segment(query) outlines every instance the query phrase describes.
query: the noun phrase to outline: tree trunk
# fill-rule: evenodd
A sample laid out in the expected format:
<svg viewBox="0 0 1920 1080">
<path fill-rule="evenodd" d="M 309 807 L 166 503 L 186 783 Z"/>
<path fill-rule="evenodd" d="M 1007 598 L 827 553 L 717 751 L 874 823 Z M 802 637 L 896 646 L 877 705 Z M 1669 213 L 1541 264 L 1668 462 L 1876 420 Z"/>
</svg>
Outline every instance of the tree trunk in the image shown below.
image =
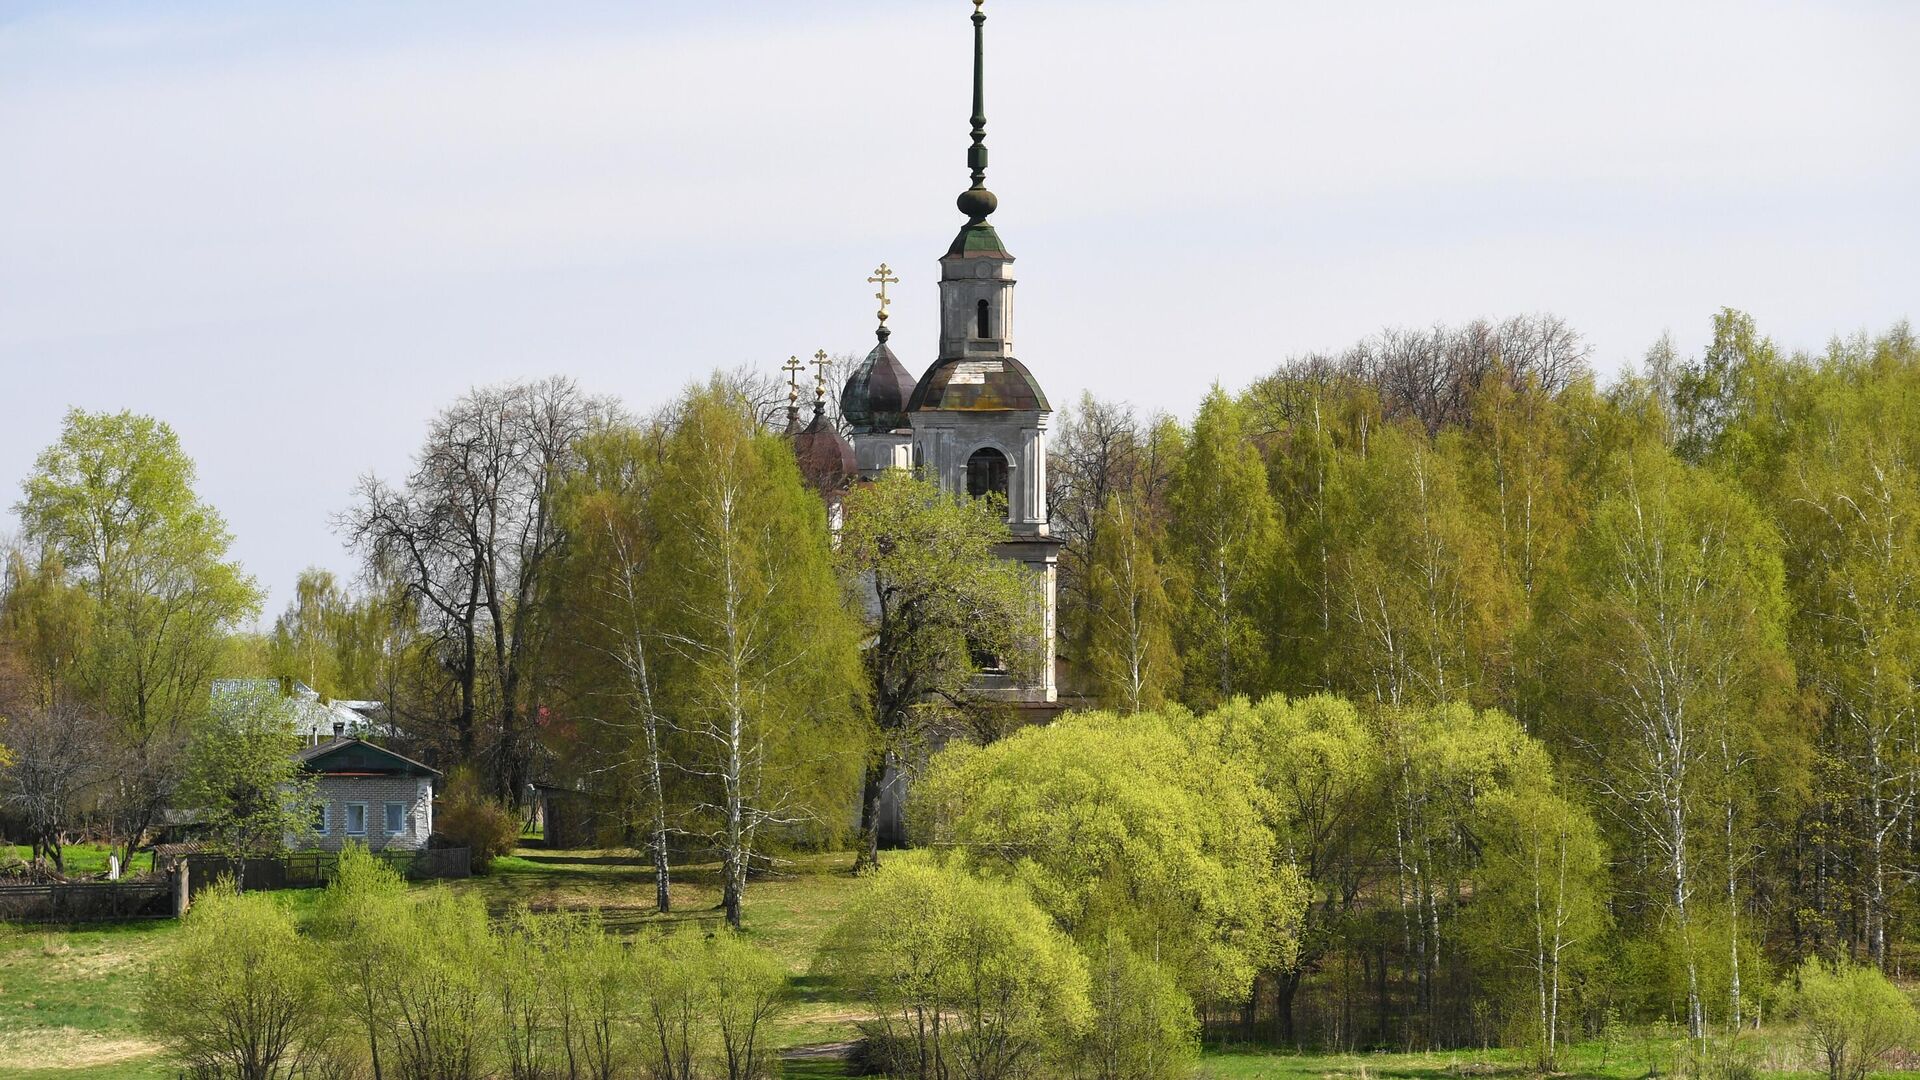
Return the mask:
<svg viewBox="0 0 1920 1080">
<path fill-rule="evenodd" d="M 1288 1047 L 1297 1047 L 1294 1002 L 1302 977 L 1298 968 L 1280 974 L 1276 979 L 1276 1013 L 1281 1041 Z"/>
<path fill-rule="evenodd" d="M 864 780 L 860 831 L 854 873 L 861 874 L 878 868 L 878 836 L 886 776 L 893 766 L 893 754 L 889 749 L 878 760 L 868 764 Z"/>
</svg>

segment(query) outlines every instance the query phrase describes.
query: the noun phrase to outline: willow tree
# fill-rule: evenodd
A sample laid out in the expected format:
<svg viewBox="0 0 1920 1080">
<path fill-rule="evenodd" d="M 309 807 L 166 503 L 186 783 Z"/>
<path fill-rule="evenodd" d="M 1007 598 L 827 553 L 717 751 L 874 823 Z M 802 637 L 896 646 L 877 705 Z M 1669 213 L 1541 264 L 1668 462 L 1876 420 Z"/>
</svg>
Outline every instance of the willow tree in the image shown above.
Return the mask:
<svg viewBox="0 0 1920 1080">
<path fill-rule="evenodd" d="M 539 662 L 548 630 L 546 598 L 565 539 L 553 506 L 559 489 L 578 463 L 575 447 L 612 410 L 563 377 L 471 390 L 434 418 L 405 487 L 397 489 L 371 475 L 361 481 L 354 506 L 341 516 L 340 526 L 377 577 L 402 583 L 454 684 L 457 705 L 449 724 L 453 752 L 463 761 L 485 761 L 498 796 L 518 799 L 530 780 L 538 725 Z"/>
<path fill-rule="evenodd" d="M 776 436 L 758 433 L 745 403 L 718 384 L 693 392 L 680 409 L 647 502 L 657 536 L 645 584 L 658 609 L 660 651 L 655 692 L 674 704 L 674 722 L 687 750 L 679 767 L 696 781 L 700 827 L 723 865 L 723 900 L 728 924 L 739 927 L 749 867 L 781 829 L 792 835 L 831 835 L 839 829 L 837 814 L 847 805 L 868 744 L 859 653 L 860 630 L 833 569 L 825 507 L 803 484 L 792 453 Z"/>
<path fill-rule="evenodd" d="M 911 817 L 916 839 L 956 850 L 979 872 L 1023 882 L 1041 907 L 1085 947 L 1095 947 L 1116 930 L 1198 1001 L 1246 1002 L 1258 972 L 1292 966 L 1308 890 L 1260 813 L 1263 796 L 1249 771 L 1198 734 L 1184 711 L 1124 717 L 1098 713 L 1072 715 L 982 747 L 955 744 L 942 751 L 915 789 Z"/>
</svg>

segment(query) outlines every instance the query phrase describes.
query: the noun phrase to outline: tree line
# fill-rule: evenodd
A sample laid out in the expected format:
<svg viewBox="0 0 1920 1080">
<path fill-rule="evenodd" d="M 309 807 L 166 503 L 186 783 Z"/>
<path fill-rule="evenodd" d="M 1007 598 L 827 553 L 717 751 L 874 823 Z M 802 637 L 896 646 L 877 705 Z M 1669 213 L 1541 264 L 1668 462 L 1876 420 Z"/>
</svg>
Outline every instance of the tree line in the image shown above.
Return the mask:
<svg viewBox="0 0 1920 1080">
<path fill-rule="evenodd" d="M 1237 395 L 1215 388 L 1190 425 L 1087 398 L 1062 427 L 1053 494 L 1064 540 L 1062 628 L 1079 689 L 1115 710 L 1216 709 L 1240 697 L 1336 695 L 1375 717 L 1451 703 L 1501 711 L 1542 746 L 1572 811 L 1591 816 L 1605 868 L 1580 885 L 1605 890 L 1610 962 L 1582 979 L 1625 1016 L 1669 1016 L 1695 1032 L 1758 1023 L 1772 974 L 1808 955 L 1849 955 L 1898 974 L 1910 963 L 1920 751 L 1914 668 L 1920 577 L 1920 354 L 1908 329 L 1833 342 L 1822 354 L 1784 356 L 1741 312 L 1723 311 L 1704 354 L 1686 359 L 1663 341 L 1639 368 L 1602 387 L 1586 370 L 1578 340 L 1552 319 L 1387 336 L 1342 355 L 1289 362 Z M 1423 757 L 1380 779 L 1355 819 L 1370 826 L 1329 853 L 1314 909 L 1326 913 L 1296 972 L 1275 978 L 1281 1029 L 1290 1035 L 1295 994 L 1312 996 L 1315 1041 L 1456 1043 L 1476 1037 L 1467 913 L 1478 904 L 1460 867 L 1428 862 L 1448 848 L 1485 858 L 1490 836 L 1411 783 Z M 1352 1033 L 1353 967 L 1372 980 L 1376 1015 Z"/>
<path fill-rule="evenodd" d="M 364 569 L 352 588 L 314 572 L 267 636 L 240 633 L 259 601 L 164 423 L 76 412 L 25 484 L 25 542 L 9 561 L 0 664 L 9 701 L 7 802 L 48 846 L 83 819 L 134 845 L 186 782 L 180 751 L 206 724 L 208 679 L 241 670 L 298 676 L 328 695 L 381 698 L 400 740 L 513 805 L 535 779 L 589 798 L 607 837 L 648 851 L 663 911 L 675 860 L 697 852 L 722 863 L 727 919 L 783 849 L 850 845 L 873 868 L 887 778 L 909 774 L 908 832 L 953 871 L 1027 895 L 1088 972 L 1133 973 L 1214 1027 L 1298 1044 L 1435 1046 L 1511 1036 L 1542 1045 L 1619 1020 L 1672 1019 L 1696 1035 L 1759 1024 L 1778 1003 L 1777 978 L 1808 956 L 1849 957 L 1898 975 L 1910 957 L 1920 756 L 1915 680 L 1920 355 L 1906 327 L 1789 357 L 1731 310 L 1697 358 L 1658 344 L 1641 367 L 1602 385 L 1577 334 L 1550 317 L 1383 335 L 1340 354 L 1293 359 L 1237 394 L 1215 387 L 1190 422 L 1088 397 L 1061 422 L 1050 462 L 1066 687 L 1089 715 L 1029 731 L 968 687 L 982 662 L 1027 663 L 1040 624 L 1019 570 L 991 555 L 1002 514 L 904 473 L 854 487 L 830 514 L 769 422 L 761 385 L 722 374 L 645 417 L 556 379 L 470 391 L 435 420 L 405 481 L 365 480 L 337 523 Z"/>
</svg>

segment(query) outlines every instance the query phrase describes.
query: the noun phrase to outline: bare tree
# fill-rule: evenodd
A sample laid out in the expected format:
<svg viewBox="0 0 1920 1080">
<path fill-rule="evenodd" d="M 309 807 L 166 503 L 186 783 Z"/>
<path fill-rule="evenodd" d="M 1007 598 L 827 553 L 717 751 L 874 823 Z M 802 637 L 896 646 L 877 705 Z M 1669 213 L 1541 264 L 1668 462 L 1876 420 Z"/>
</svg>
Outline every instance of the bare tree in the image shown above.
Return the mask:
<svg viewBox="0 0 1920 1080">
<path fill-rule="evenodd" d="M 354 507 L 338 519 L 351 544 L 383 575 L 401 582 L 419 610 L 458 695 L 450 725 L 457 755 L 464 760 L 488 758 L 498 795 L 517 798 L 531 777 L 543 620 L 541 599 L 549 585 L 549 567 L 565 539 L 552 513 L 557 484 L 577 465 L 575 443 L 613 409 L 606 401 L 583 394 L 572 380 L 557 378 L 472 390 L 435 418 L 404 491 L 371 476 L 362 480 Z"/>
<path fill-rule="evenodd" d="M 63 848 L 86 803 L 115 765 L 106 728 L 74 702 L 62 701 L 43 707 L 0 689 L 0 714 L 6 718 L 6 742 L 12 761 L 0 771 L 0 804 L 19 817 L 26 827 L 32 862 L 37 866 L 51 863 L 56 871 L 64 872 Z"/>
<path fill-rule="evenodd" d="M 1290 399 L 1284 389 L 1292 383 L 1312 387 L 1349 379 L 1376 391 L 1387 417 L 1412 416 L 1432 433 L 1449 426 L 1469 426 L 1475 397 L 1484 382 L 1497 373 L 1516 391 L 1532 384 L 1551 396 L 1590 374 L 1590 346 L 1557 315 L 1514 316 L 1496 325 L 1479 319 L 1458 327 L 1437 325 L 1428 330 L 1388 329 L 1337 354 L 1314 353 L 1292 358 L 1249 392 L 1269 405 Z M 1285 412 L 1268 407 L 1262 413 L 1271 417 Z"/>
</svg>

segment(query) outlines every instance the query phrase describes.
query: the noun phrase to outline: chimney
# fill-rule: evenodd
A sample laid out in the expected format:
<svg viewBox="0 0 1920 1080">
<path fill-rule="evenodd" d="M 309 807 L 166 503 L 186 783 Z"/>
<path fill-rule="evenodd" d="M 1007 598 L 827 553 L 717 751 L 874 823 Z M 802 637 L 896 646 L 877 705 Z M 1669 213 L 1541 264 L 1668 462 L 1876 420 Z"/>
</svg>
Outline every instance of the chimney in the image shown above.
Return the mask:
<svg viewBox="0 0 1920 1080">
<path fill-rule="evenodd" d="M 332 725 L 334 737 L 337 739 L 343 736 L 345 731 L 345 722 L 336 720 Z"/>
</svg>

